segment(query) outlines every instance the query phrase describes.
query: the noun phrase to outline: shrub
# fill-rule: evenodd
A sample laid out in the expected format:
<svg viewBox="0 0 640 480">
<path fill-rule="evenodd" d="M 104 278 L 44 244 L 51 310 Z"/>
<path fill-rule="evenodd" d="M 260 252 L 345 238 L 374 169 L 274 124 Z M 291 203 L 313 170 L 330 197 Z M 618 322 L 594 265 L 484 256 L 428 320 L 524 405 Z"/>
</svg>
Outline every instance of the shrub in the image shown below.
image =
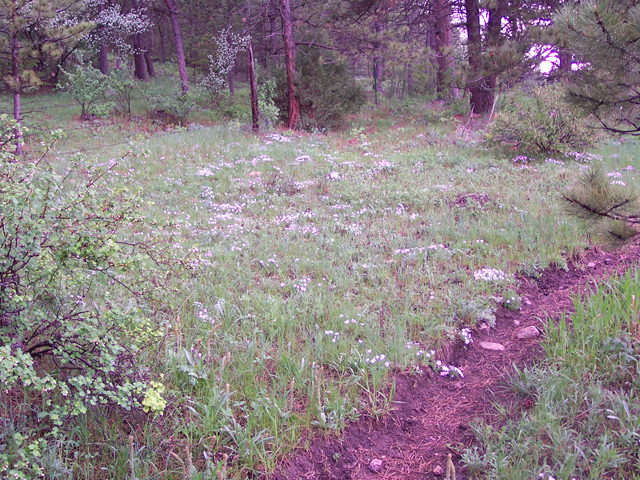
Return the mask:
<svg viewBox="0 0 640 480">
<path fill-rule="evenodd" d="M 258 90 L 258 101 L 261 124 L 265 127 L 270 127 L 276 124 L 280 115 L 280 110 L 273 99 L 277 94 L 277 87 L 276 82 L 272 77 L 259 85 Z"/>
<path fill-rule="evenodd" d="M 116 108 L 123 116 L 131 114 L 131 105 L 132 95 L 136 88 L 135 80 L 129 70 L 121 69 L 116 69 L 109 74 L 108 81 L 108 94 L 114 98 L 116 103 Z"/>
<path fill-rule="evenodd" d="M 98 70 L 89 65 L 84 66 L 80 66 L 73 72 L 64 72 L 68 78 L 67 82 L 61 86 L 62 90 L 69 93 L 72 97 L 81 107 L 81 116 L 83 120 L 89 119 L 93 116 L 101 117 L 108 116 L 113 106 L 112 102 L 106 102 L 106 95 L 109 84 L 109 78 Z"/>
<path fill-rule="evenodd" d="M 94 168 L 78 160 L 73 162 L 66 173 L 59 175 L 42 160 L 35 162 L 16 158 L 5 149 L 0 151 L 0 278 L 0 417 L 13 424 L 0 429 L 0 472 L 13 478 L 34 478 L 42 475 L 41 454 L 48 444 L 62 439 L 71 419 L 87 412 L 106 408 L 133 411 L 162 413 L 166 402 L 161 395 L 165 387 L 153 379 L 148 367 L 138 363 L 143 351 L 163 337 L 149 307 L 151 299 L 160 300 L 161 291 L 155 285 L 162 285 L 185 264 L 169 255 L 169 249 L 150 232 L 163 227 L 148 225 L 141 212 L 144 205 L 136 194 L 112 187 L 107 179 L 110 170 L 119 167 L 115 160 L 106 169 Z M 3 115 L 0 119 L 10 131 L 10 124 Z"/>
<path fill-rule="evenodd" d="M 149 94 L 146 98 L 146 104 L 148 112 L 154 114 L 168 116 L 181 126 L 185 125 L 189 115 L 197 106 L 195 95 L 191 92 L 183 94 L 179 85 L 174 89 L 174 93 L 169 95 L 163 94 Z"/>
<path fill-rule="evenodd" d="M 311 49 L 306 55 L 298 56 L 297 73 L 297 84 L 301 107 L 301 127 L 307 129 L 338 128 L 342 126 L 345 115 L 356 113 L 364 105 L 366 98 L 363 90 L 347 72 L 346 65 L 338 60 L 330 58 L 323 58 L 316 49 Z M 288 111 L 288 89 L 284 72 L 279 72 L 276 76 L 278 96 L 274 101 L 282 115 L 286 115 Z"/>
<path fill-rule="evenodd" d="M 488 137 L 488 143 L 496 147 L 510 147 L 524 153 L 535 154 L 552 154 L 565 153 L 569 151 L 581 151 L 594 145 L 596 138 L 593 130 L 589 129 L 584 120 L 577 111 L 570 107 L 564 100 L 564 92 L 560 84 L 534 88 L 533 96 L 520 98 L 512 97 L 507 101 L 507 105 L 496 116 Z"/>
</svg>

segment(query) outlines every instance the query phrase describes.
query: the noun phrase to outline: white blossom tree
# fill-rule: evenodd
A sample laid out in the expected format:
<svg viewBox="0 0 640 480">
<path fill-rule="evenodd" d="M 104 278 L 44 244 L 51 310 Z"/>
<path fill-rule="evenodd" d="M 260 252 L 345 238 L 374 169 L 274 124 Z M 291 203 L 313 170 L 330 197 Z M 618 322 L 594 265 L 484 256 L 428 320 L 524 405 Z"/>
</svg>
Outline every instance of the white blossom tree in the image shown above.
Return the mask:
<svg viewBox="0 0 640 480">
<path fill-rule="evenodd" d="M 206 77 L 198 84 L 213 97 L 217 96 L 220 90 L 225 84 L 226 80 L 234 65 L 238 54 L 246 50 L 249 46 L 250 36 L 243 36 L 224 28 L 214 39 L 216 46 L 216 56 L 209 55 L 209 71 Z"/>
<path fill-rule="evenodd" d="M 80 13 L 83 18 L 90 19 L 96 25 L 86 40 L 88 50 L 99 51 L 99 69 L 104 74 L 108 74 L 107 52 L 109 47 L 123 55 L 134 53 L 134 45 L 128 40 L 136 35 L 140 35 L 149 30 L 152 25 L 145 7 L 137 4 L 132 5 L 128 2 L 116 0 L 85 0 L 86 8 Z"/>
</svg>

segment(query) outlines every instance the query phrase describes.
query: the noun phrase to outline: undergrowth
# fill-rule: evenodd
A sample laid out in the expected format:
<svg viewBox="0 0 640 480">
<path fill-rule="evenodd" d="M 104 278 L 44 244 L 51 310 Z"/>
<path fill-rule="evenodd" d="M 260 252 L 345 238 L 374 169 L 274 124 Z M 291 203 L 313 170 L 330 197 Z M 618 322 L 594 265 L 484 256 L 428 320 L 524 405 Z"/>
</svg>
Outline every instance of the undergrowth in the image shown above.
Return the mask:
<svg viewBox="0 0 640 480">
<path fill-rule="evenodd" d="M 145 281 L 168 294 L 144 312 L 159 336 L 140 358 L 149 376 L 163 386 L 154 390 L 165 403 L 162 415 L 151 415 L 141 407 L 125 413 L 115 408 L 90 408 L 64 421 L 64 435 L 48 442 L 31 460 L 46 469 L 49 478 L 244 478 L 272 471 L 278 458 L 300 445 L 310 430 L 333 434 L 361 415 L 383 416 L 393 404 L 392 373 L 430 368 L 452 377 L 467 374 L 438 362 L 438 351 L 448 343 L 472 341 L 474 330 L 483 323 L 492 323 L 502 295 L 517 289 L 514 273 L 521 270 L 534 277 L 550 264 L 565 265 L 565 259 L 589 245 L 589 238 L 574 219 L 565 217 L 558 197 L 581 170 L 597 164 L 631 186 L 640 163 L 634 143 L 605 148 L 600 154 L 557 156 L 545 162 L 491 154 L 479 142 L 482 133 L 468 132 L 473 144 L 460 144 L 456 126 L 438 122 L 416 123 L 410 112 L 383 118 L 369 109 L 350 131 L 326 135 L 271 131 L 258 137 L 248 134 L 241 124 L 167 126 L 136 118 L 136 100 L 132 100 L 132 119 L 81 123 L 68 116 L 61 117 L 68 135 L 54 146 L 47 159 L 53 174 L 71 174 L 65 188 L 73 193 L 74 183 L 95 171 L 106 171 L 102 188 L 124 192 L 112 202 L 120 208 L 133 190 L 143 207 L 144 221 L 123 226 L 122 234 L 139 239 L 155 238 L 178 258 L 190 257 L 188 274 L 145 277 Z M 21 405 L 2 417 L 4 436 L 38 425 L 17 392 L 7 405 Z M 109 282 L 92 284 L 90 307 L 105 307 Z M 39 371 L 56 373 L 56 363 L 44 363 Z M 127 292 L 120 292 L 116 301 L 128 305 Z M 123 272 L 126 278 L 136 278 L 136 267 Z M 21 449 L 13 436 L 12 453 Z"/>
<path fill-rule="evenodd" d="M 535 478 L 564 480 L 579 479 L 640 479 L 640 343 L 638 317 L 640 294 L 640 273 L 636 271 L 602 283 L 597 291 L 585 302 L 574 300 L 576 312 L 569 318 L 563 316 L 557 324 L 549 320 L 544 344 L 546 359 L 536 366 L 517 371 L 511 380 L 514 390 L 522 396 L 522 403 L 534 406 L 523 410 L 516 418 L 508 419 L 502 427 L 479 421 L 472 427 L 480 446 L 467 449 L 462 460 L 477 478 L 521 480 Z"/>
</svg>

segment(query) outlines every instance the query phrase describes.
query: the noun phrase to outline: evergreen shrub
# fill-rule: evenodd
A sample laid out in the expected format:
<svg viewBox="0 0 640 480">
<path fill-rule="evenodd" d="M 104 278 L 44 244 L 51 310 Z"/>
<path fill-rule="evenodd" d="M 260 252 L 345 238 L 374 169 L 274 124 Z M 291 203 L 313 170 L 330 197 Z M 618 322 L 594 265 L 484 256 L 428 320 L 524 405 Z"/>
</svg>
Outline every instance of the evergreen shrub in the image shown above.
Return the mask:
<svg viewBox="0 0 640 480">
<path fill-rule="evenodd" d="M 364 91 L 349 74 L 344 63 L 336 59 L 321 56 L 317 49 L 312 49 L 303 55 L 299 55 L 297 59 L 297 77 L 296 81 L 301 107 L 301 128 L 311 130 L 328 128 L 333 129 L 342 127 L 346 115 L 357 113 L 365 103 L 366 99 Z M 288 110 L 288 91 L 286 75 L 281 71 L 276 75 L 278 97 L 273 99 L 285 121 Z"/>
<path fill-rule="evenodd" d="M 526 154 L 559 154 L 571 151 L 582 151 L 594 145 L 597 138 L 593 129 L 589 128 L 584 117 L 564 100 L 564 90 L 560 84 L 534 88 L 532 95 L 514 95 L 508 98 L 506 104 L 496 115 L 487 138 L 488 144 L 498 148 L 509 148 Z"/>
</svg>

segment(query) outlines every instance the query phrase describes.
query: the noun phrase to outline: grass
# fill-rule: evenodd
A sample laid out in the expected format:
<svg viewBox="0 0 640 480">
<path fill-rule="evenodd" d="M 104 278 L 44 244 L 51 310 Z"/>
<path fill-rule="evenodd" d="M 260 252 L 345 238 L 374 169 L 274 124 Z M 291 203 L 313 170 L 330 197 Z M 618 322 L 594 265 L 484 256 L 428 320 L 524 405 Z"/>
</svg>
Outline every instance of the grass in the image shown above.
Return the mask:
<svg viewBox="0 0 640 480">
<path fill-rule="evenodd" d="M 600 286 L 599 290 L 585 302 L 575 301 L 576 312 L 570 319 L 562 318 L 558 324 L 547 323 L 547 336 L 544 343 L 546 358 L 540 365 L 519 371 L 512 379 L 513 388 L 536 405 L 500 426 L 477 423 L 473 429 L 482 447 L 468 450 L 462 458 L 478 478 L 507 479 L 553 478 L 558 479 L 640 479 L 640 460 L 638 447 L 640 439 L 640 399 L 638 395 L 640 384 L 637 301 L 640 297 L 640 273 L 636 271 L 618 279 L 614 278 Z"/>
<path fill-rule="evenodd" d="M 402 114 L 385 121 L 370 112 L 357 119 L 358 129 L 324 135 L 275 132 L 253 137 L 238 123 L 152 131 L 146 123 L 124 122 L 84 125 L 64 116 L 59 120 L 70 135 L 55 146 L 50 161 L 63 168 L 78 149 L 89 163 L 119 163 L 106 180 L 140 190 L 150 203 L 146 213 L 151 220 L 171 218 L 175 225 L 172 239 L 174 250 L 199 252 L 195 275 L 171 286 L 176 293 L 155 317 L 167 335 L 143 360 L 164 380 L 170 402 L 164 416 L 155 418 L 86 417 L 72 426 L 67 444 L 50 447 L 47 478 L 237 478 L 272 470 L 278 458 L 307 441 L 310 431 L 332 434 L 362 414 L 383 415 L 393 403 L 392 373 L 438 367 L 426 353 L 462 339 L 462 330 L 490 320 L 500 295 L 517 287 L 513 274 L 521 270 L 533 276 L 552 263 L 560 265 L 591 242 L 575 220 L 565 217 L 558 197 L 585 166 L 599 162 L 632 185 L 635 173 L 622 167 L 640 168 L 636 143 L 604 147 L 599 156 L 514 163 L 512 158 L 487 152 L 477 138 L 461 143 L 461 130 L 450 124 L 421 124 Z M 502 281 L 477 280 L 474 274 L 486 268 L 505 273 Z"/>
</svg>

